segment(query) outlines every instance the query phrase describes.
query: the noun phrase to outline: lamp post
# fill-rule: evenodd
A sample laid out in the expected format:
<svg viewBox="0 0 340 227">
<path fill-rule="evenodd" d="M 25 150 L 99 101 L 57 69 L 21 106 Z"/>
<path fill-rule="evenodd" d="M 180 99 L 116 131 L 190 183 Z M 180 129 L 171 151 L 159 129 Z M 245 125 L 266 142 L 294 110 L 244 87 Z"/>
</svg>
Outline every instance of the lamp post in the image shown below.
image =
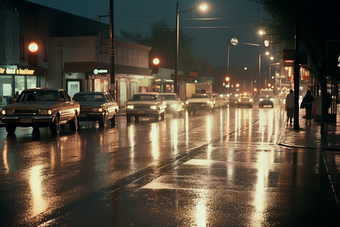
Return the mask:
<svg viewBox="0 0 340 227">
<path fill-rule="evenodd" d="M 179 3 L 177 0 L 176 7 L 176 45 L 175 62 L 175 69 L 174 86 L 174 92 L 178 94 L 178 67 L 179 49 L 179 14 L 192 10 L 197 9 L 205 10 L 207 7 L 208 6 L 204 4 L 197 7 L 192 8 L 187 10 L 181 11 L 179 11 Z"/>
<path fill-rule="evenodd" d="M 269 52 L 265 52 L 264 54 L 261 53 L 260 52 L 258 57 L 259 61 L 259 65 L 258 70 L 259 68 L 258 75 L 258 95 L 260 95 L 260 91 L 261 87 L 260 89 L 261 84 L 260 86 L 261 78 L 261 59 L 263 55 L 269 55 Z"/>
</svg>

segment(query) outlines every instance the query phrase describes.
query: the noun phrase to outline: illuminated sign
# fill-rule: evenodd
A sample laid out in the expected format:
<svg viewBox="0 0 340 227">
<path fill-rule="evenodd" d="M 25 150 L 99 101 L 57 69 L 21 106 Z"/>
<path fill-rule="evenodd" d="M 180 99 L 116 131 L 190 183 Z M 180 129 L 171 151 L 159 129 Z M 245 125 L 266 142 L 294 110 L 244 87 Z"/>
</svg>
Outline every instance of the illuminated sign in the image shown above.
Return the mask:
<svg viewBox="0 0 340 227">
<path fill-rule="evenodd" d="M 108 72 L 108 70 L 106 69 L 94 69 L 93 73 L 96 74 L 107 74 Z"/>
<path fill-rule="evenodd" d="M 8 68 L 4 68 L 0 67 L 0 74 L 13 75 L 34 75 L 35 70 L 25 69 Z"/>
</svg>

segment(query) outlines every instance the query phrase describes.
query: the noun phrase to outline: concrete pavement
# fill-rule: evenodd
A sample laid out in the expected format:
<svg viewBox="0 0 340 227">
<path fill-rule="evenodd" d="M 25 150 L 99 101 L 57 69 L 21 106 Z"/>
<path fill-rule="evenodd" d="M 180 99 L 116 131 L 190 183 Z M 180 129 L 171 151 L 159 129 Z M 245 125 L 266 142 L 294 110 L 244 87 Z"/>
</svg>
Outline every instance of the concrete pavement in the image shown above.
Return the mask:
<svg viewBox="0 0 340 227">
<path fill-rule="evenodd" d="M 282 124 L 282 131 L 278 140 L 278 144 L 282 146 L 292 147 L 297 148 L 320 149 L 322 156 L 323 162 L 326 168 L 327 174 L 331 184 L 334 196 L 335 201 L 338 208 L 339 208 L 340 192 L 340 119 L 339 115 L 337 116 L 336 123 L 325 123 L 324 128 L 324 132 L 325 133 L 321 134 L 321 121 L 312 120 L 311 124 L 306 124 L 305 115 L 305 109 L 300 109 L 299 116 L 299 129 L 294 129 L 294 123 L 291 125 L 286 123 L 286 119 Z M 338 114 L 340 109 L 338 105 Z"/>
</svg>

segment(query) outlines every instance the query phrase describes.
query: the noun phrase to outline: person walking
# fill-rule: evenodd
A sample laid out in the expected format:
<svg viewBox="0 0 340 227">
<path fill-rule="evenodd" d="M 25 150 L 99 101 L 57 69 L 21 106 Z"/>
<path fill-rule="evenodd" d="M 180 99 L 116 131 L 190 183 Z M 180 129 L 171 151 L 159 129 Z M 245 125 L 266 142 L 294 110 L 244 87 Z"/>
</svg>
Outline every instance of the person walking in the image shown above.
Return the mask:
<svg viewBox="0 0 340 227">
<path fill-rule="evenodd" d="M 312 109 L 313 104 L 314 100 L 314 97 L 312 95 L 310 90 L 308 90 L 305 96 L 302 101 L 302 102 L 304 105 L 304 107 L 306 111 L 306 125 L 308 122 L 311 123 Z"/>
<path fill-rule="evenodd" d="M 294 101 L 294 94 L 292 89 L 291 89 L 289 94 L 286 97 L 286 102 L 287 118 L 287 125 L 289 120 L 290 124 L 292 124 L 292 120 L 294 116 L 294 106 L 295 108 Z"/>
</svg>

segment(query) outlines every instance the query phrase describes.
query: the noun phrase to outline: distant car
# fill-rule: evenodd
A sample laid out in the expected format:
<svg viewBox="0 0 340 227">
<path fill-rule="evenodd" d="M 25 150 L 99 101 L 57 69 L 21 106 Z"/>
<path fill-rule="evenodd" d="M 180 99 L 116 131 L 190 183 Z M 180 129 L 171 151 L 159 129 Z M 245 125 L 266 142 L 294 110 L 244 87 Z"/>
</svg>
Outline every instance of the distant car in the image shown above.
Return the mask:
<svg viewBox="0 0 340 227">
<path fill-rule="evenodd" d="M 64 89 L 40 88 L 24 89 L 17 98 L 13 100 L 13 104 L 8 105 L 4 107 L 1 112 L 3 116 L 2 115 L 1 121 L 5 124 L 6 130 L 8 134 L 14 134 L 17 126 L 26 127 L 33 127 L 33 132 L 37 132 L 40 127 L 49 127 L 52 134 L 58 134 L 60 129 L 60 125 L 70 123 L 70 129 L 74 131 L 77 130 L 78 122 L 78 116 L 80 111 L 80 107 L 79 103 L 72 100 Z"/>
<path fill-rule="evenodd" d="M 166 113 L 170 113 L 175 117 L 179 116 L 180 118 L 183 114 L 184 110 L 184 104 L 180 99 L 176 93 L 160 93 L 160 95 L 165 102 L 166 104 Z"/>
<path fill-rule="evenodd" d="M 158 121 L 160 116 L 163 121 L 165 117 L 165 114 L 166 104 L 163 100 L 160 94 L 156 92 L 148 92 L 144 93 L 138 93 L 134 94 L 132 98 L 126 103 L 125 112 L 126 110 L 126 118 L 129 123 L 131 121 L 131 117 L 135 117 L 135 121 L 139 121 L 139 117 L 151 117 Z"/>
<path fill-rule="evenodd" d="M 272 109 L 274 106 L 274 95 L 273 90 L 269 89 L 262 89 L 260 90 L 259 103 L 259 108 L 263 108 L 265 106 L 271 106 Z"/>
<path fill-rule="evenodd" d="M 236 105 L 239 107 L 243 106 L 247 106 L 251 108 L 253 107 L 254 100 L 251 94 L 242 94 L 238 97 Z"/>
<path fill-rule="evenodd" d="M 191 98 L 187 99 L 186 104 L 186 108 L 189 114 L 191 113 L 195 114 L 197 110 L 207 110 L 213 112 L 214 110 L 214 104 L 213 100 L 209 94 L 192 94 Z"/>
<path fill-rule="evenodd" d="M 234 94 L 236 95 L 230 95 L 229 98 L 229 106 L 236 106 L 237 105 L 237 101 L 239 96 L 239 94 Z"/>
<path fill-rule="evenodd" d="M 79 92 L 75 93 L 72 99 L 80 104 L 80 112 L 78 117 L 78 121 L 98 121 L 100 127 L 104 126 L 106 121 L 110 119 L 111 127 L 115 127 L 116 121 L 116 116 L 119 108 L 117 102 L 116 103 L 108 92 Z"/>
<path fill-rule="evenodd" d="M 218 108 L 222 107 L 223 108 L 227 105 L 225 96 L 223 95 L 218 94 L 214 93 L 212 96 L 214 103 L 214 108 Z"/>
</svg>

